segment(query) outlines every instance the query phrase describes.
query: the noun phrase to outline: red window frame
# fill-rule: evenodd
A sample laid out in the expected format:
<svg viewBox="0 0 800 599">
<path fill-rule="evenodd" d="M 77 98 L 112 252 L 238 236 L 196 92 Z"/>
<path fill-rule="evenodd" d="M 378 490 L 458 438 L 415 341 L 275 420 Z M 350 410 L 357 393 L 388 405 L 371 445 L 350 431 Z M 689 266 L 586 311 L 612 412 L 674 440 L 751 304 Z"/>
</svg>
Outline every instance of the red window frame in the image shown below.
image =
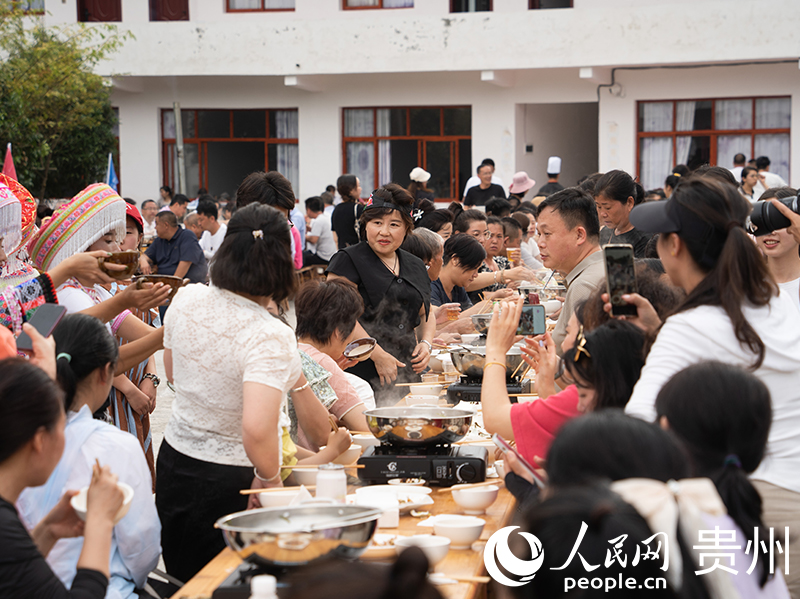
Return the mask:
<svg viewBox="0 0 800 599">
<path fill-rule="evenodd" d="M 264 8 L 264 0 L 260 0 L 261 2 L 261 8 L 237 9 L 230 7 L 230 0 L 225 0 L 225 6 L 226 12 L 233 13 L 240 13 L 263 12 L 291 12 L 295 11 L 295 8 Z"/>
<path fill-rule="evenodd" d="M 709 164 L 715 167 L 717 154 L 717 137 L 732 135 L 751 135 L 750 158 L 754 157 L 755 136 L 765 134 L 790 134 L 791 128 L 772 128 L 762 129 L 756 128 L 756 101 L 762 99 L 782 99 L 791 97 L 783 95 L 770 96 L 721 97 L 715 98 L 684 98 L 672 100 L 649 100 L 637 101 L 635 118 L 637 122 L 636 157 L 636 166 L 637 178 L 640 174 L 641 162 L 641 140 L 645 138 L 672 137 L 672 147 L 673 167 L 677 165 L 675 161 L 677 152 L 676 143 L 677 137 L 710 137 L 710 157 Z M 750 100 L 752 105 L 752 129 L 715 129 L 716 121 L 715 102 L 726 100 Z M 711 102 L 711 129 L 676 131 L 677 103 L 686 101 L 705 102 Z M 641 105 L 651 103 L 665 103 L 670 101 L 673 105 L 672 117 L 673 121 L 671 131 L 653 132 L 647 132 L 639 131 L 639 114 Z"/>
<path fill-rule="evenodd" d="M 384 7 L 383 4 L 384 0 L 378 0 L 378 5 L 374 6 L 348 6 L 348 0 L 342 0 L 342 10 L 368 10 L 383 9 L 392 10 L 413 9 L 414 5 L 407 7 Z"/>
<path fill-rule="evenodd" d="M 471 108 L 471 106 L 460 105 L 438 106 L 421 106 L 397 106 L 363 107 L 352 106 L 343 108 L 342 113 L 342 131 L 345 132 L 345 110 L 373 110 L 373 136 L 342 136 L 342 148 L 343 172 L 350 172 L 347 160 L 347 142 L 372 142 L 374 146 L 374 173 L 375 180 L 369 185 L 362 181 L 362 193 L 368 193 L 379 186 L 379 156 L 378 141 L 385 140 L 417 140 L 417 152 L 419 164 L 423 166 L 427 163 L 427 153 L 426 142 L 435 142 L 439 141 L 452 142 L 450 159 L 453 170 L 450 181 L 455 181 L 457 188 L 460 174 L 459 167 L 459 140 L 472 140 L 472 135 L 444 135 L 444 110 L 448 109 Z M 440 135 L 434 136 L 412 135 L 410 131 L 411 124 L 410 111 L 418 109 L 440 109 Z M 406 135 L 397 135 L 381 136 L 377 135 L 377 111 L 382 109 L 399 110 L 406 110 Z M 460 198 L 458 189 L 453 190 L 452 183 L 449 197 L 437 196 L 436 201 L 454 201 Z"/>
<path fill-rule="evenodd" d="M 264 171 L 268 171 L 269 151 L 269 146 L 275 144 L 298 145 L 298 138 L 279 138 L 270 136 L 270 111 L 293 111 L 297 112 L 297 108 L 275 108 L 271 109 L 264 109 L 266 121 L 266 137 L 233 137 L 233 112 L 246 109 L 182 109 L 181 113 L 194 112 L 194 132 L 183 131 L 184 144 L 197 144 L 199 157 L 198 182 L 200 188 L 208 188 L 208 152 L 204 144 L 208 142 L 223 141 L 262 141 L 265 145 Z M 198 136 L 199 121 L 198 112 L 229 112 L 229 137 L 202 137 Z M 160 125 L 161 129 L 162 163 L 162 177 L 163 185 L 169 185 L 172 181 L 170 175 L 172 167 L 170 159 L 169 146 L 176 144 L 176 137 L 166 138 L 163 130 L 164 114 L 173 112 L 173 109 L 162 109 Z"/>
</svg>

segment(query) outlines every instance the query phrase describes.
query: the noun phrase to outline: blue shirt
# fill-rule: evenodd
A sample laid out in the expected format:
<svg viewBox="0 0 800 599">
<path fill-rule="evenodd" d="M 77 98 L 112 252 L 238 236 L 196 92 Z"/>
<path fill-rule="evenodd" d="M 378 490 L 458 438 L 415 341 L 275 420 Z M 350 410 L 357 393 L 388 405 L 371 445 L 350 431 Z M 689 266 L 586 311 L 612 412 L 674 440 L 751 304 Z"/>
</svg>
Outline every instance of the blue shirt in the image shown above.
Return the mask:
<svg viewBox="0 0 800 599">
<path fill-rule="evenodd" d="M 452 290 L 452 298 L 448 297 L 439 279 L 431 282 L 431 304 L 435 306 L 440 306 L 449 303 L 457 303 L 461 305 L 461 310 L 465 311 L 474 305 L 467 295 L 465 288 L 458 286 L 454 286 Z"/>
<path fill-rule="evenodd" d="M 173 275 L 181 261 L 187 261 L 192 263 L 185 277 L 193 283 L 206 283 L 207 265 L 205 256 L 194 232 L 186 229 L 179 228 L 171 239 L 167 240 L 157 237 L 144 253 L 158 267 L 158 274 Z"/>
<path fill-rule="evenodd" d="M 290 213 L 290 219 L 296 229 L 298 230 L 303 248 L 305 248 L 306 238 L 306 221 L 304 216 L 296 206 Z"/>
</svg>

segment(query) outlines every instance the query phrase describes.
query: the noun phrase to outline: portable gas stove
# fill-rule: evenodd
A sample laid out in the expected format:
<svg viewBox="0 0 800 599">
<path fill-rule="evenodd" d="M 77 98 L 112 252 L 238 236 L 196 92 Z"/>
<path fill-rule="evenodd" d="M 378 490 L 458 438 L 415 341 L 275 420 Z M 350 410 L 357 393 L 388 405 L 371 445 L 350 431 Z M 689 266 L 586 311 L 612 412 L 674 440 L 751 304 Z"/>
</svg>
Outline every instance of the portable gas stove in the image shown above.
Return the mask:
<svg viewBox="0 0 800 599">
<path fill-rule="evenodd" d="M 465 445 L 457 446 L 399 447 L 385 444 L 367 448 L 357 462 L 365 467 L 357 471 L 359 479 L 372 483 L 383 483 L 394 478 L 423 478 L 431 484 L 443 486 L 451 486 L 455 484 L 483 482 L 486 478 L 486 468 L 488 453 L 486 447 Z"/>
<path fill-rule="evenodd" d="M 289 587 L 286 581 L 290 573 L 289 569 L 276 567 L 270 568 L 262 565 L 258 565 L 247 562 L 243 562 L 212 593 L 212 599 L 248 599 L 251 595 L 251 580 L 254 576 L 266 574 L 275 576 L 277 580 L 277 593 L 279 597 L 287 596 Z"/>
<path fill-rule="evenodd" d="M 481 391 L 482 379 L 477 377 L 462 376 L 458 382 L 449 385 L 447 391 L 448 403 L 456 404 L 461 401 L 480 403 L 481 399 Z M 512 403 L 516 403 L 518 399 L 512 395 L 523 394 L 529 394 L 531 391 L 531 379 L 524 379 L 522 380 L 511 380 L 506 382 L 506 388 Z"/>
</svg>

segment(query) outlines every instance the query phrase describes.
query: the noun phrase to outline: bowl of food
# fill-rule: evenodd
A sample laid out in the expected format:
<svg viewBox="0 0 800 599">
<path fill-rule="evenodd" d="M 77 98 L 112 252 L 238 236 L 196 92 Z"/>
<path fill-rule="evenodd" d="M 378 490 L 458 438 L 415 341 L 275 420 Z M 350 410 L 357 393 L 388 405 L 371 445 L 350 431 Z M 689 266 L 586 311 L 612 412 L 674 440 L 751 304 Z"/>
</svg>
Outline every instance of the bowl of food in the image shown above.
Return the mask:
<svg viewBox="0 0 800 599">
<path fill-rule="evenodd" d="M 450 539 L 444 537 L 431 535 L 415 535 L 404 537 L 398 537 L 394 540 L 394 544 L 397 554 L 399 554 L 408 547 L 413 546 L 419 547 L 427 557 L 429 564 L 429 570 L 433 570 L 435 566 L 445 558 L 449 550 L 451 543 Z"/>
<path fill-rule="evenodd" d="M 175 276 L 169 275 L 150 274 L 148 275 L 139 275 L 133 278 L 133 282 L 136 284 L 137 288 L 141 289 L 145 283 L 151 283 L 155 284 L 160 283 L 170 286 L 171 290 L 169 295 L 167 301 L 173 299 L 178 290 L 186 284 L 187 280 Z"/>
<path fill-rule="evenodd" d="M 377 341 L 371 337 L 366 337 L 357 339 L 347 345 L 343 353 L 346 358 L 361 361 L 367 359 L 377 345 Z"/>
<path fill-rule="evenodd" d="M 442 536 L 448 538 L 453 549 L 469 549 L 473 543 L 479 539 L 485 525 L 485 520 L 471 516 L 448 515 L 437 517 L 434 521 L 434 531 L 437 536 Z"/>
<path fill-rule="evenodd" d="M 462 485 L 456 485 L 451 488 L 452 495 L 454 500 L 459 506 L 463 508 L 466 514 L 475 515 L 485 514 L 485 510 L 495 502 L 498 496 L 499 488 L 497 485 L 493 485 L 478 487 L 473 487 Z"/>
<path fill-rule="evenodd" d="M 482 335 L 487 335 L 488 331 L 492 317 L 492 312 L 484 314 L 473 314 L 471 318 L 473 325 L 478 333 Z"/>
<path fill-rule="evenodd" d="M 114 518 L 114 524 L 116 524 L 128 513 L 134 493 L 133 489 L 130 485 L 118 481 L 117 485 L 123 493 L 123 503 L 117 512 Z M 81 488 L 77 495 L 71 497 L 70 504 L 80 519 L 85 521 L 87 516 L 87 504 L 88 492 L 89 486 Z"/>
<path fill-rule="evenodd" d="M 239 512 L 220 518 L 214 526 L 222 531 L 227 545 L 246 561 L 264 566 L 299 566 L 337 557 L 352 560 L 358 558 L 368 547 L 377 527 L 377 522 L 382 513 L 381 509 L 363 506 L 338 504 L 334 505 L 306 505 L 264 508 Z"/>
<path fill-rule="evenodd" d="M 100 269 L 113 278 L 117 280 L 129 280 L 137 269 L 140 255 L 138 251 L 132 250 L 126 251 L 112 252 L 107 256 L 98 258 L 98 262 Z M 105 264 L 112 264 L 125 266 L 125 270 L 112 270 L 107 268 Z"/>
<path fill-rule="evenodd" d="M 351 446 L 336 458 L 334 459 L 333 463 L 347 466 L 353 464 L 360 457 L 362 450 L 361 445 L 354 443 Z"/>
</svg>

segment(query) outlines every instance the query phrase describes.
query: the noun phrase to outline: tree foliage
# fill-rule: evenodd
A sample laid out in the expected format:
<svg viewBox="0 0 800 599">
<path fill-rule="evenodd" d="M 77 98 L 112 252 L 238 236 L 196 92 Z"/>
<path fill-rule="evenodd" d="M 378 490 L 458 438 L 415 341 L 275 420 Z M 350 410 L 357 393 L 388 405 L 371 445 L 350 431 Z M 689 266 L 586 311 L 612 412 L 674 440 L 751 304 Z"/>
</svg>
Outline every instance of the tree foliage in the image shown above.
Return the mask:
<svg viewBox="0 0 800 599">
<path fill-rule="evenodd" d="M 110 103 L 111 88 L 105 79 L 93 72 L 95 66 L 119 48 L 128 35 L 119 35 L 113 26 L 76 24 L 45 28 L 39 18 L 32 18 L 17 11 L 0 8 L 0 149 L 12 141 L 15 165 L 20 181 L 40 198 L 55 197 L 70 197 L 89 184 L 102 180 L 105 174 L 108 153 L 116 149 L 116 141 L 113 131 L 115 116 Z"/>
</svg>

